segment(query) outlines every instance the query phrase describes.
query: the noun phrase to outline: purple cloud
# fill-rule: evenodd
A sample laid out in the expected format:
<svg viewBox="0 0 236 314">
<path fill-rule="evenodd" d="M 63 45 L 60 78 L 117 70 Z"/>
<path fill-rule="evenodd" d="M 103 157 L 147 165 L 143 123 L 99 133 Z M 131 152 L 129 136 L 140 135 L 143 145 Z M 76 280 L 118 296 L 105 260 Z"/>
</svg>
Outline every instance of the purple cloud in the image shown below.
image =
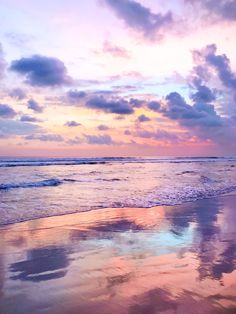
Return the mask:
<svg viewBox="0 0 236 314">
<path fill-rule="evenodd" d="M 233 89 L 236 89 L 236 74 L 232 71 L 229 58 L 225 54 L 219 55 L 216 54 L 217 50 L 217 46 L 214 44 L 210 44 L 200 50 L 193 50 L 193 60 L 198 65 L 194 67 L 192 77 L 191 76 L 192 83 L 195 87 L 203 84 L 203 82 L 208 82 L 213 75 L 211 70 L 213 67 L 216 71 L 220 80 L 225 87 Z"/>
<path fill-rule="evenodd" d="M 158 34 L 164 29 L 171 26 L 173 22 L 172 12 L 168 12 L 165 14 L 157 13 L 159 14 L 152 13 L 150 9 L 133 0 L 104 0 L 105 3 L 114 11 L 118 18 L 119 18 L 129 27 L 136 31 L 140 32 L 145 36 L 150 38 Z"/>
<path fill-rule="evenodd" d="M 39 55 L 33 55 L 32 57 L 24 58 L 17 60 L 12 61 L 10 68 L 11 70 L 16 72 L 26 77 L 26 83 L 33 86 L 47 87 L 52 87 L 66 85 L 71 85 L 72 81 L 71 77 L 68 76 L 66 67 L 62 61 L 56 58 L 43 56 Z"/>
<path fill-rule="evenodd" d="M 172 92 L 166 96 L 166 106 L 162 107 L 163 115 L 173 120 L 178 120 L 182 125 L 187 126 L 198 126 L 203 128 L 218 127 L 222 125 L 222 120 L 220 116 L 216 112 L 212 104 L 204 103 L 195 103 L 192 105 L 187 104 L 184 98 L 180 94 L 176 92 Z"/>
<path fill-rule="evenodd" d="M 38 135 L 29 135 L 24 138 L 27 140 L 37 140 L 45 142 L 60 142 L 64 141 L 64 139 L 61 135 L 55 134 L 40 134 Z"/>
<path fill-rule="evenodd" d="M 235 0 L 187 0 L 185 1 L 192 4 L 202 5 L 200 6 L 205 9 L 212 15 L 212 14 L 216 15 L 225 20 L 231 21 L 235 21 L 236 19 L 236 4 Z"/>
<path fill-rule="evenodd" d="M 64 125 L 68 127 L 74 127 L 81 126 L 81 124 L 75 121 L 67 121 Z"/>
<path fill-rule="evenodd" d="M 196 65 L 193 70 L 189 79 L 190 87 L 195 90 L 195 93 L 192 93 L 190 97 L 196 102 L 196 101 L 200 102 L 199 97 L 202 97 L 201 101 L 207 102 L 210 96 L 211 102 L 217 101 L 219 106 L 222 113 L 229 117 L 236 115 L 236 110 L 234 105 L 235 101 L 236 83 L 236 74 L 231 67 L 229 58 L 225 54 L 217 55 L 217 48 L 215 44 L 207 45 L 207 46 L 200 50 L 193 50 L 193 59 Z M 217 84 L 217 89 L 209 89 L 208 84 L 213 82 Z M 199 99 L 194 99 L 197 97 Z"/>
<path fill-rule="evenodd" d="M 194 102 L 198 102 L 209 103 L 216 100 L 216 96 L 214 92 L 211 89 L 204 85 L 200 85 L 197 87 L 197 91 L 191 95 L 191 99 L 192 98 Z"/>
<path fill-rule="evenodd" d="M 198 102 L 194 103 L 193 105 L 189 105 L 181 95 L 175 92 L 173 92 L 166 96 L 166 104 L 162 106 L 161 110 L 160 112 L 166 117 L 172 120 L 177 121 L 179 125 L 187 129 L 190 135 L 194 135 L 201 139 L 206 140 L 210 139 L 210 140 L 221 145 L 224 145 L 235 138 L 235 133 L 236 129 L 235 122 L 232 118 L 222 117 L 217 113 L 213 104 Z"/>
<path fill-rule="evenodd" d="M 36 132 L 41 129 L 40 128 L 38 125 L 27 122 L 23 122 L 18 120 L 14 120 L 10 119 L 12 120 L 2 120 L 0 124 L 0 133 L 5 135 L 5 137 L 13 136 L 18 135 L 24 135 L 31 134 L 34 132 Z"/>
<path fill-rule="evenodd" d="M 17 114 L 9 105 L 5 104 L 0 104 L 0 117 L 3 118 L 14 118 Z"/>
<path fill-rule="evenodd" d="M 6 66 L 6 60 L 5 62 L 2 46 L 0 42 L 0 79 L 1 79 L 3 78 Z"/>
<path fill-rule="evenodd" d="M 14 88 L 16 89 L 12 89 L 9 93 L 9 96 L 18 100 L 22 100 L 26 98 L 26 93 L 20 88 Z"/>
<path fill-rule="evenodd" d="M 137 120 L 142 123 L 142 122 L 146 122 L 151 120 L 151 119 L 143 114 L 139 116 Z"/>
<path fill-rule="evenodd" d="M 158 102 L 156 101 L 152 101 L 147 104 L 147 105 L 150 110 L 158 112 L 160 110 L 161 106 L 162 105 Z"/>
<path fill-rule="evenodd" d="M 38 122 L 41 121 L 36 118 L 29 115 L 23 115 L 20 117 L 20 121 L 25 122 Z"/>
<path fill-rule="evenodd" d="M 113 140 L 112 140 L 111 136 L 107 135 L 97 135 L 99 136 L 93 135 L 85 135 L 86 140 L 88 144 L 103 145 L 110 145 L 114 144 Z"/>
<path fill-rule="evenodd" d="M 131 135 L 132 134 L 131 131 L 127 130 L 125 130 L 124 133 L 126 135 Z"/>
<path fill-rule="evenodd" d="M 83 141 L 80 137 L 76 136 L 76 137 L 67 141 L 68 144 L 73 145 L 77 145 L 83 143 Z"/>
<path fill-rule="evenodd" d="M 129 52 L 124 48 L 117 45 L 113 44 L 108 41 L 104 41 L 103 46 L 103 52 L 112 55 L 114 57 L 124 58 L 126 59 L 130 58 Z"/>
<path fill-rule="evenodd" d="M 217 48 L 214 44 L 206 47 L 205 52 L 206 50 L 205 58 L 206 62 L 217 70 L 219 77 L 224 85 L 227 87 L 231 88 L 236 89 L 236 77 L 234 73 L 232 71 L 230 65 L 230 61 L 225 54 L 221 55 L 216 55 Z"/>
<path fill-rule="evenodd" d="M 100 131 L 105 131 L 111 129 L 106 125 L 100 124 L 102 125 L 100 125 L 96 128 Z"/>
<path fill-rule="evenodd" d="M 88 108 L 100 110 L 109 113 L 113 113 L 122 115 L 131 114 L 135 111 L 134 110 L 131 104 L 127 101 L 123 99 L 115 100 L 107 100 L 103 97 L 102 96 L 100 97 L 96 97 L 92 98 L 86 102 L 86 105 Z"/>
<path fill-rule="evenodd" d="M 143 100 L 138 99 L 134 98 L 130 98 L 129 102 L 130 102 L 131 105 L 135 108 L 141 108 L 144 102 Z"/>
<path fill-rule="evenodd" d="M 28 108 L 34 111 L 34 112 L 41 113 L 43 112 L 43 107 L 38 104 L 38 102 L 34 101 L 36 100 L 30 99 L 27 104 L 28 104 Z"/>
<path fill-rule="evenodd" d="M 75 89 L 76 90 L 69 90 L 66 94 L 66 99 L 70 102 L 68 103 L 75 104 L 80 103 L 81 99 L 85 98 L 87 94 L 83 91 L 79 91 Z"/>
<path fill-rule="evenodd" d="M 142 130 L 137 132 L 136 133 L 135 135 L 142 138 L 149 138 L 157 140 L 160 140 L 168 142 L 176 142 L 178 141 L 178 137 L 176 134 L 169 132 L 168 132 L 164 130 L 157 130 L 153 132 L 153 131 Z"/>
</svg>

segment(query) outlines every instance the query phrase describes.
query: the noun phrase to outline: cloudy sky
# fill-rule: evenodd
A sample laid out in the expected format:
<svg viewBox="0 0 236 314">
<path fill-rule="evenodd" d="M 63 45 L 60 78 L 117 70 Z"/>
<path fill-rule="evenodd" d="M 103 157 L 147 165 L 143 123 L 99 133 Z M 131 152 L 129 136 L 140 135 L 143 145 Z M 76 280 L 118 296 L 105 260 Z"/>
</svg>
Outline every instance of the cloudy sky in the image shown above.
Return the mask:
<svg viewBox="0 0 236 314">
<path fill-rule="evenodd" d="M 25 0 L 1 0 L 0 13 L 0 155 L 5 156 L 147 156 L 236 155 L 236 150 L 236 0 L 230 0 L 91 0 L 43 0 L 39 1 Z"/>
</svg>

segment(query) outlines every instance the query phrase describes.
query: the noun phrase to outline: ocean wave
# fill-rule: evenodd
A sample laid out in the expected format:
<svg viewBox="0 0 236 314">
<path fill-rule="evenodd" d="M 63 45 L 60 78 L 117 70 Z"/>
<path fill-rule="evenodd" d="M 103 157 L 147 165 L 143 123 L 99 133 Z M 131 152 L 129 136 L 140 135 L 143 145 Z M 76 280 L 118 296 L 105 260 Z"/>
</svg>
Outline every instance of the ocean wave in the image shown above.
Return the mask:
<svg viewBox="0 0 236 314">
<path fill-rule="evenodd" d="M 62 166 L 85 165 L 107 164 L 112 163 L 184 163 L 189 164 L 193 163 L 218 162 L 223 162 L 228 161 L 232 162 L 236 161 L 236 157 L 182 157 L 168 158 L 146 157 L 98 157 L 96 158 L 48 158 L 42 159 L 38 158 L 26 159 L 5 159 L 7 158 L 0 159 L 0 168 L 9 167 L 28 167 L 53 166 L 64 165 Z"/>
<path fill-rule="evenodd" d="M 31 188 L 44 187 L 57 186 L 63 183 L 64 182 L 58 179 L 48 179 L 46 180 L 39 181 L 33 182 L 28 182 L 14 183 L 0 184 L 0 190 L 5 190 L 21 188 Z"/>
<path fill-rule="evenodd" d="M 77 183 L 92 182 L 85 178 L 77 179 L 63 178 L 65 179 L 48 179 L 40 181 L 28 182 L 12 183 L 0 184 L 0 190 L 8 190 L 22 188 L 29 188 L 48 187 L 54 187 L 60 185 L 64 183 Z M 109 182 L 121 181 L 121 179 L 117 178 L 106 179 L 104 178 L 97 178 L 96 180 L 100 181 Z"/>
<path fill-rule="evenodd" d="M 193 187 L 186 187 L 180 190 L 172 191 L 172 194 L 166 190 L 159 193 L 156 191 L 154 191 L 148 195 L 141 197 L 129 198 L 125 200 L 115 201 L 104 201 L 103 205 L 91 206 L 88 204 L 81 209 L 75 209 L 68 211 L 64 211 L 62 206 L 59 211 L 53 212 L 48 208 L 40 211 L 34 211 L 29 213 L 25 210 L 25 215 L 13 215 L 11 211 L 0 219 L 0 226 L 30 220 L 49 217 L 54 216 L 62 216 L 66 214 L 78 213 L 86 211 L 97 210 L 105 208 L 145 208 L 149 208 L 159 206 L 173 206 L 182 204 L 188 202 L 196 201 L 201 199 L 205 199 L 219 196 L 227 194 L 236 191 L 236 185 L 216 189 L 206 188 L 197 189 Z M 43 184 L 41 181 L 42 186 L 47 186 L 51 180 L 45 180 Z M 58 185 L 57 180 L 53 184 Z M 40 186 L 40 184 L 36 186 Z"/>
<path fill-rule="evenodd" d="M 235 169 L 236 163 L 225 158 L 212 159 L 195 158 L 188 159 L 162 158 L 152 158 L 150 163 L 148 158 L 93 158 L 67 159 L 44 159 L 44 162 L 58 163 L 77 162 L 101 162 L 106 164 L 100 166 L 90 167 L 86 165 L 79 167 L 66 167 L 61 166 L 53 168 L 29 167 L 9 169 L 0 169 L 1 178 L 0 187 L 0 196 L 1 200 L 0 211 L 0 224 L 11 222 L 16 222 L 20 219 L 27 220 L 43 217 L 66 214 L 72 212 L 90 211 L 95 209 L 117 207 L 152 207 L 162 205 L 176 205 L 195 200 L 214 197 L 236 191 L 236 173 Z M 36 165 L 41 161 L 34 159 L 32 164 Z M 8 160 L 21 165 L 22 161 Z M 134 163 L 144 162 L 143 166 Z M 194 161 L 198 163 L 188 164 Z M 48 197 L 45 199 L 45 192 Z M 23 188 L 28 190 L 23 192 Z"/>
<path fill-rule="evenodd" d="M 60 162 L 55 161 L 51 162 L 52 161 L 47 161 L 37 162 L 33 161 L 35 162 L 10 162 L 0 163 L 0 168 L 20 167 L 32 167 L 51 166 L 57 166 L 61 165 L 65 166 L 82 165 L 88 165 L 105 164 L 105 161 L 72 161 L 64 162 L 58 161 Z"/>
<path fill-rule="evenodd" d="M 219 182 L 220 181 L 211 178 L 204 175 L 201 175 L 199 180 L 200 180 L 201 183 L 206 184 L 211 184 Z"/>
<path fill-rule="evenodd" d="M 95 180 L 100 181 L 109 182 L 122 181 L 120 178 L 113 178 L 109 179 L 103 178 L 98 178 Z"/>
<path fill-rule="evenodd" d="M 113 208 L 122 207 L 120 208 L 127 207 L 148 208 L 158 206 L 171 206 L 183 204 L 189 202 L 196 201 L 202 199 L 206 199 L 219 196 L 228 194 L 236 191 L 236 185 L 234 185 L 216 188 L 210 185 L 205 186 L 196 188 L 192 186 L 186 186 L 179 189 L 173 190 L 171 191 L 167 189 L 160 191 L 152 191 L 147 195 L 139 197 L 135 197 L 134 199 L 130 198 L 125 201 L 118 201 L 112 203 L 109 207 L 115 207 Z"/>
<path fill-rule="evenodd" d="M 190 171 L 186 170 L 188 171 L 181 171 L 183 172 L 176 174 L 179 175 L 187 175 L 185 174 L 190 175 L 194 175 L 198 173 L 195 171 Z"/>
</svg>

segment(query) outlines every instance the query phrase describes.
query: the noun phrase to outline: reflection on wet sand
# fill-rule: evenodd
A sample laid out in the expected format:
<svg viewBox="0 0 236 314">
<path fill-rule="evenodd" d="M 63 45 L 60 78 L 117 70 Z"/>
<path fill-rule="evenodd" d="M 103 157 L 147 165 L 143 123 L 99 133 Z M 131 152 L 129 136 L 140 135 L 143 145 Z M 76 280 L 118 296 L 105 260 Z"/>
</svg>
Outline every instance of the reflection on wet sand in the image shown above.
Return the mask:
<svg viewBox="0 0 236 314">
<path fill-rule="evenodd" d="M 72 215 L 37 220 L 1 228 L 0 277 L 0 313 L 59 313 L 99 313 L 103 314 L 116 313 L 144 314 L 163 313 L 236 313 L 236 291 L 235 252 L 236 237 L 235 220 L 235 196 L 228 196 L 217 199 L 209 199 L 172 207 L 159 207 L 148 209 L 106 209 Z"/>
<path fill-rule="evenodd" d="M 19 274 L 9 277 L 12 279 L 17 279 L 29 281 L 40 281 L 53 279 L 60 278 L 66 275 L 66 268 L 69 264 L 69 260 L 67 256 L 66 249 L 59 247 L 55 247 L 47 247 L 29 250 L 27 253 L 26 260 L 14 263 L 12 263 L 10 267 L 10 271 Z"/>
</svg>

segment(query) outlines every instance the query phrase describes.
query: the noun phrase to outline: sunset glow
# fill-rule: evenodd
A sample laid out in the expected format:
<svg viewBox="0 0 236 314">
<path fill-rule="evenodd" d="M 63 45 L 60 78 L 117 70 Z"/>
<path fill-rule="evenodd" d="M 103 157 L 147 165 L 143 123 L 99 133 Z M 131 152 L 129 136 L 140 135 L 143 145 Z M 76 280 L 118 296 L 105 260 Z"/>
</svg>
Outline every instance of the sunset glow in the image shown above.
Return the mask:
<svg viewBox="0 0 236 314">
<path fill-rule="evenodd" d="M 236 151 L 235 137 L 236 125 L 235 93 L 236 89 L 236 63 L 235 50 L 236 16 L 235 2 L 211 1 L 179 0 L 172 1 L 152 0 L 94 0 L 84 1 L 68 0 L 56 1 L 2 0 L 0 14 L 0 96 L 0 156 L 147 156 L 151 155 L 164 156 L 234 155 Z"/>
</svg>

